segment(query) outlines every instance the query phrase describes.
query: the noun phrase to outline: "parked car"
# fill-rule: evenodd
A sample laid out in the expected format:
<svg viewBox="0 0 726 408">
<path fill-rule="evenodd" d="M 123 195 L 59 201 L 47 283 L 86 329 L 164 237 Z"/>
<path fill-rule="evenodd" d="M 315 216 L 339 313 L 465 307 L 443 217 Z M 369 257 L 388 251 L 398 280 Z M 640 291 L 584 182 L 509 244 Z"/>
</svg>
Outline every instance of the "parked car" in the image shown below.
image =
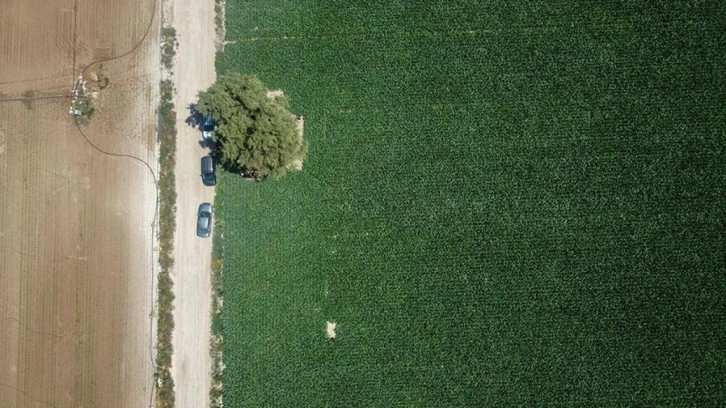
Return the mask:
<svg viewBox="0 0 726 408">
<path fill-rule="evenodd" d="M 203 140 L 208 141 L 212 140 L 216 124 L 213 119 L 209 116 L 204 116 L 201 124 L 202 134 Z"/>
<path fill-rule="evenodd" d="M 212 186 L 216 185 L 216 177 L 214 163 L 212 156 L 205 156 L 201 158 L 201 175 L 202 181 L 205 186 Z"/>
<path fill-rule="evenodd" d="M 198 210 L 197 229 L 197 236 L 205 238 L 211 236 L 212 226 L 212 217 L 213 209 L 211 203 L 201 203 Z"/>
</svg>

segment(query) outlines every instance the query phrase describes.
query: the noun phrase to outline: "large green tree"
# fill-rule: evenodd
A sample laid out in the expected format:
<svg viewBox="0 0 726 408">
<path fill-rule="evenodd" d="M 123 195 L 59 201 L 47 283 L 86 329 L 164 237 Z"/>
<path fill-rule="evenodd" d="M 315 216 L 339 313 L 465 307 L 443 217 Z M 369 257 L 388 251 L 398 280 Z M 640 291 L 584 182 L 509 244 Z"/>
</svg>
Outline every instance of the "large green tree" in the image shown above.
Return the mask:
<svg viewBox="0 0 726 408">
<path fill-rule="evenodd" d="M 209 116 L 216 122 L 217 126 L 213 139 L 217 147 L 218 160 L 225 169 L 262 179 L 269 176 L 278 178 L 294 167 L 296 162 L 300 164 L 305 151 L 305 147 L 296 127 L 296 116 L 289 111 L 289 104 L 282 92 L 274 93 L 269 92 L 257 77 L 235 73 L 220 76 L 208 90 L 199 93 L 199 100 L 196 108 L 201 114 Z"/>
</svg>

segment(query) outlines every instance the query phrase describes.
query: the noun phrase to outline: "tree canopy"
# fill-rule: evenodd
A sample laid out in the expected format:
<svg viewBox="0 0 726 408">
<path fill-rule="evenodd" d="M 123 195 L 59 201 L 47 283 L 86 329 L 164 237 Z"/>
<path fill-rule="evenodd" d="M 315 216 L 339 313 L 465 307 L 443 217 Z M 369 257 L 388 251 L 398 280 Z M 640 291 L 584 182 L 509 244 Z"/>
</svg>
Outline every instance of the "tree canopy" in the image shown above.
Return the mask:
<svg viewBox="0 0 726 408">
<path fill-rule="evenodd" d="M 300 162 L 305 152 L 305 147 L 296 127 L 296 116 L 289 111 L 289 104 L 285 96 L 280 92 L 269 92 L 257 77 L 234 73 L 221 75 L 209 89 L 199 93 L 199 99 L 196 108 L 199 113 L 210 116 L 217 124 L 213 139 L 217 148 L 219 162 L 225 169 L 261 179 L 269 176 L 278 178 L 294 167 L 296 161 Z"/>
</svg>

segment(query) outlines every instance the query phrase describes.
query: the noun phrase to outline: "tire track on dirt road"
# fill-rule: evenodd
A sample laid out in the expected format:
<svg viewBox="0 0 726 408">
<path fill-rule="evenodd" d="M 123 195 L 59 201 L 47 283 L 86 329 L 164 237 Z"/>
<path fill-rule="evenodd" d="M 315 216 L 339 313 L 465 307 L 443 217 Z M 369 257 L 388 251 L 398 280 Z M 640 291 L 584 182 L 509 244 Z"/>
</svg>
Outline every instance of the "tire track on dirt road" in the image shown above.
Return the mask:
<svg viewBox="0 0 726 408">
<path fill-rule="evenodd" d="M 173 79 L 177 90 L 174 104 L 180 112 L 177 116 L 177 151 L 175 175 L 177 196 L 176 210 L 177 226 L 174 239 L 174 316 L 175 326 L 173 338 L 172 376 L 174 380 L 177 407 L 209 408 L 210 398 L 212 361 L 210 353 L 211 329 L 211 255 L 212 239 L 203 239 L 196 236 L 197 209 L 201 202 L 214 202 L 214 188 L 203 186 L 199 176 L 200 158 L 210 152 L 200 146 L 201 136 L 200 130 L 190 126 L 184 121 L 189 114 L 187 107 L 196 100 L 198 92 L 207 88 L 215 81 L 215 23 L 214 0 L 172 0 L 173 11 L 164 18 L 169 18 L 177 33 L 178 46 Z"/>
</svg>

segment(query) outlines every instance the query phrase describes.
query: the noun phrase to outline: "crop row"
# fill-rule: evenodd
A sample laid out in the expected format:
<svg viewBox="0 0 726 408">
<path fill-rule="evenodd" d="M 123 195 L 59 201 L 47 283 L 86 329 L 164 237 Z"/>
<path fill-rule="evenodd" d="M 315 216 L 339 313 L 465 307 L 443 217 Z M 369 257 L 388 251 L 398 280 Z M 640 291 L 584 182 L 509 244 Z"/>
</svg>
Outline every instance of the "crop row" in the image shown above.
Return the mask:
<svg viewBox="0 0 726 408">
<path fill-rule="evenodd" d="M 515 7 L 501 3 L 364 1 L 346 4 L 278 0 L 227 3 L 228 43 L 218 68 L 258 74 L 268 87 L 284 89 L 294 111 L 304 113 L 310 150 L 304 170 L 275 183 L 240 183 L 238 177 L 222 176 L 217 207 L 225 225 L 225 398 L 232 406 L 406 406 L 611 405 L 703 405 L 724 398 L 719 379 L 718 346 L 724 339 L 726 321 L 721 317 L 723 221 L 723 89 L 717 79 L 723 70 L 719 7 L 680 3 L 664 11 L 644 1 L 631 6 L 522 3 Z M 325 339 L 326 321 L 337 322 L 337 339 Z"/>
</svg>

